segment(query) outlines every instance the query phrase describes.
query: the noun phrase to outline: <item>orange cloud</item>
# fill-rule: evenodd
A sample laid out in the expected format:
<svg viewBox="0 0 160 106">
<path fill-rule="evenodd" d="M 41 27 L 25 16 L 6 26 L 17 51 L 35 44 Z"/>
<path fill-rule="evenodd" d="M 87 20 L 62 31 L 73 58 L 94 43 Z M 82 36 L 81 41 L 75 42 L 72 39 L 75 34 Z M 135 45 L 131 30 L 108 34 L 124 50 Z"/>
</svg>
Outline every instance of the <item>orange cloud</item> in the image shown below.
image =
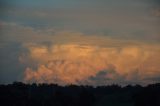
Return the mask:
<svg viewBox="0 0 160 106">
<path fill-rule="evenodd" d="M 74 84 L 78 84 L 78 82 L 90 80 L 89 77 L 95 77 L 99 72 L 103 71 L 107 73 L 109 69 L 110 70 L 115 70 L 116 75 L 124 77 L 126 81 L 131 81 L 135 80 L 135 72 L 137 76 L 137 80 L 141 81 L 148 77 L 152 77 L 160 73 L 160 59 L 159 55 L 160 53 L 160 49 L 159 45 L 136 44 L 122 43 L 120 40 L 119 46 L 114 46 L 116 43 L 114 41 L 107 43 L 106 41 L 106 46 L 102 46 L 98 42 L 96 46 L 96 41 L 93 40 L 94 43 L 90 44 L 69 43 L 57 44 L 53 44 L 49 46 L 42 44 L 31 44 L 26 46 L 29 51 L 26 57 L 22 57 L 23 60 L 28 59 L 37 63 L 37 69 L 33 69 L 32 67 L 28 67 L 25 71 L 25 76 L 24 80 L 27 82 L 38 82 L 66 84 L 72 83 Z M 117 80 L 116 76 L 112 74 L 108 75 L 107 74 L 102 77 L 110 78 L 112 81 Z M 114 44 L 113 46 L 108 46 L 110 44 Z"/>
</svg>

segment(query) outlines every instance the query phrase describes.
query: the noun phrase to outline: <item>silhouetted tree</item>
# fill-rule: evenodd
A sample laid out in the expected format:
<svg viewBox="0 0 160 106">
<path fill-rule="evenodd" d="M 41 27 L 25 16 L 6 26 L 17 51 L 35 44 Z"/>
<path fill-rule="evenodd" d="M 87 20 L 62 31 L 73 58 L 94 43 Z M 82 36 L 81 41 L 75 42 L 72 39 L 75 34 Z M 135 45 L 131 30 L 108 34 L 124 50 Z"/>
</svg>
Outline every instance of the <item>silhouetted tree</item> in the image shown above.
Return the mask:
<svg viewBox="0 0 160 106">
<path fill-rule="evenodd" d="M 106 106 L 110 106 L 109 104 L 114 102 L 120 105 L 134 106 L 132 105 L 138 106 L 160 106 L 160 84 L 155 84 L 149 85 L 145 87 L 142 87 L 139 85 L 132 86 L 130 85 L 123 87 L 117 85 L 103 86 L 94 87 L 90 86 L 80 86 L 74 85 L 60 86 L 56 84 L 35 84 L 37 83 L 29 84 L 25 84 L 21 82 L 15 82 L 12 84 L 4 85 L 0 85 L 0 106 L 93 106 L 97 105 L 101 106 L 105 105 Z"/>
</svg>

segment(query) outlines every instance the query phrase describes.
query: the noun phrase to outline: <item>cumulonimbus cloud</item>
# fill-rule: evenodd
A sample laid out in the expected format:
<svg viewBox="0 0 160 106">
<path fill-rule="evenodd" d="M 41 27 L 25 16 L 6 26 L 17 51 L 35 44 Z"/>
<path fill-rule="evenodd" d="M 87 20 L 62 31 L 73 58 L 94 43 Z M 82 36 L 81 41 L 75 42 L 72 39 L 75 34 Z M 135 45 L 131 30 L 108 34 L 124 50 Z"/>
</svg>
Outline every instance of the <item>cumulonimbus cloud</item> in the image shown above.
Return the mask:
<svg viewBox="0 0 160 106">
<path fill-rule="evenodd" d="M 109 43 L 113 45 L 109 47 L 106 41 L 106 46 L 98 45 L 95 40 L 90 44 L 68 43 L 70 42 L 59 44 L 50 44 L 49 46 L 44 44 L 28 44 L 25 46 L 28 50 L 28 54 L 24 56 L 21 56 L 21 61 L 25 61 L 27 60 L 36 64 L 36 67 L 33 68 L 31 67 L 26 68 L 25 72 L 25 76 L 24 80 L 27 82 L 49 83 L 70 84 L 70 83 L 77 84 L 80 82 L 87 81 L 93 83 L 94 80 L 90 78 L 95 78 L 99 73 L 104 72 L 108 73 L 109 70 L 113 70 L 115 72 L 111 74 L 104 74 L 103 76 L 104 80 L 109 79 L 114 83 L 119 77 L 123 77 L 127 81 L 142 81 L 148 77 L 153 77 L 160 73 L 160 59 L 159 55 L 160 53 L 160 49 L 158 45 L 136 44 L 123 43 L 119 43 L 118 42 L 119 46 L 114 46 L 114 39 L 111 43 L 111 38 Z M 82 39 L 84 36 L 79 37 Z"/>
</svg>

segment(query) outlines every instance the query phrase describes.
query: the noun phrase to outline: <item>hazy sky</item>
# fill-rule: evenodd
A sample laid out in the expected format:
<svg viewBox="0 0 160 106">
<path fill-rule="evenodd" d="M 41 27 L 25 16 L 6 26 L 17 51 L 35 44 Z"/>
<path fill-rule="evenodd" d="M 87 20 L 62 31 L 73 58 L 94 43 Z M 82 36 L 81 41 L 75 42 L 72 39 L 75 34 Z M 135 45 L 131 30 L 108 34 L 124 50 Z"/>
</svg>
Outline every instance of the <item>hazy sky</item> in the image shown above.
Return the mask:
<svg viewBox="0 0 160 106">
<path fill-rule="evenodd" d="M 127 84 L 142 84 L 155 83 L 160 81 L 160 5 L 160 0 L 0 0 L 0 83 L 10 83 L 14 81 L 23 81 L 29 83 L 36 82 L 40 83 L 44 82 L 46 83 L 71 84 L 69 83 L 78 84 L 100 85 L 116 83 L 124 85 Z"/>
</svg>

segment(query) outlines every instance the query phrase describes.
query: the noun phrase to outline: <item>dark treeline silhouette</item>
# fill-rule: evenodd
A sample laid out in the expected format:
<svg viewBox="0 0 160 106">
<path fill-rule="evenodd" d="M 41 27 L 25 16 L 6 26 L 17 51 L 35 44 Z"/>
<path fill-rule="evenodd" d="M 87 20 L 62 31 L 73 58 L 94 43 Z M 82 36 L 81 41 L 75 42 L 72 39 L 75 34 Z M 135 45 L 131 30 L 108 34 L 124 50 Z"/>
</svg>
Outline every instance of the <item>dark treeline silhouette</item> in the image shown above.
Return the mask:
<svg viewBox="0 0 160 106">
<path fill-rule="evenodd" d="M 154 84 L 143 87 L 139 85 L 132 86 L 130 85 L 124 87 L 118 86 L 120 85 L 100 86 L 96 87 L 88 86 L 80 86 L 74 85 L 60 86 L 56 84 L 26 84 L 19 82 L 15 82 L 12 84 L 4 85 L 0 85 L 0 106 L 160 106 L 160 84 Z"/>
</svg>

